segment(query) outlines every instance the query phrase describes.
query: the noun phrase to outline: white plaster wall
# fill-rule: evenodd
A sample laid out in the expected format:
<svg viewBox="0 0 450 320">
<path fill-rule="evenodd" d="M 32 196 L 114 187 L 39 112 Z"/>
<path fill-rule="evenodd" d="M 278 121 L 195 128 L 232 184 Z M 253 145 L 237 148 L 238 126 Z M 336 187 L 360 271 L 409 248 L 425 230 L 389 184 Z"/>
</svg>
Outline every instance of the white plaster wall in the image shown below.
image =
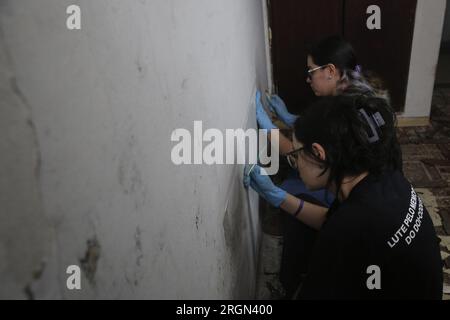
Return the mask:
<svg viewBox="0 0 450 320">
<path fill-rule="evenodd" d="M 435 0 L 431 1 L 423 0 L 418 0 L 416 14 L 409 73 L 406 98 L 405 109 L 401 116 L 404 117 L 429 117 L 431 109 L 431 103 L 437 65 L 443 25 L 446 4 L 446 0 Z"/>
<path fill-rule="evenodd" d="M 69 0 L 1 0 L 0 4 L 1 54 L 10 58 L 0 60 L 2 122 L 0 140 L 6 152 L 16 152 L 20 142 L 24 151 L 15 157 L 1 159 L 0 214 L 2 220 L 11 221 L 11 233 L 2 233 L 0 280 L 10 283 L 0 289 L 1 297 L 24 298 L 182 298 L 193 299 L 252 298 L 255 290 L 255 268 L 259 239 L 258 205 L 255 193 L 248 195 L 241 187 L 241 167 L 232 165 L 212 166 L 174 166 L 169 158 L 174 144 L 169 140 L 175 128 L 193 129 L 193 120 L 202 120 L 205 128 L 229 129 L 255 126 L 253 99 L 255 88 L 267 86 L 262 0 Z M 74 263 L 83 267 L 82 291 L 66 290 L 66 267 Z M 82 8 L 82 31 L 66 30 L 66 6 L 77 3 Z M 10 135 L 6 137 L 3 113 L 16 120 L 8 128 Z M 3 194 L 19 194 L 16 200 Z M 25 182 L 21 185 L 14 184 L 19 179 Z M 20 259 L 31 253 L 33 258 Z"/>
</svg>

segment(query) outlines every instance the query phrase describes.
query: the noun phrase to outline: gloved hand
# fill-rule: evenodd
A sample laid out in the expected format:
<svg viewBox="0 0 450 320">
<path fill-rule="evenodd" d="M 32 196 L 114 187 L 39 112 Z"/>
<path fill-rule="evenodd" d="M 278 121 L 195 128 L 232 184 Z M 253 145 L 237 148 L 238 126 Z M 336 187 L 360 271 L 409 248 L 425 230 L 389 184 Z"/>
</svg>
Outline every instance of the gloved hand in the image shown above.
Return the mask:
<svg viewBox="0 0 450 320">
<path fill-rule="evenodd" d="M 261 129 L 271 130 L 273 129 L 277 129 L 277 128 L 272 122 L 270 118 L 267 114 L 262 104 L 261 99 L 261 95 L 260 91 L 256 91 L 256 119 Z"/>
<path fill-rule="evenodd" d="M 277 95 L 273 95 L 269 98 L 267 98 L 267 100 L 272 111 L 276 113 L 281 120 L 287 125 L 290 127 L 293 127 L 296 120 L 297 120 L 298 116 L 293 114 L 289 113 L 285 104 L 283 100 Z"/>
<path fill-rule="evenodd" d="M 262 197 L 272 205 L 275 207 L 279 207 L 286 198 L 287 192 L 278 187 L 274 185 L 272 181 L 268 175 L 261 175 L 261 170 L 265 170 L 256 164 L 253 170 L 248 175 L 248 172 L 253 165 L 246 165 L 244 172 L 244 185 L 247 189 L 249 185 L 253 189 Z"/>
</svg>

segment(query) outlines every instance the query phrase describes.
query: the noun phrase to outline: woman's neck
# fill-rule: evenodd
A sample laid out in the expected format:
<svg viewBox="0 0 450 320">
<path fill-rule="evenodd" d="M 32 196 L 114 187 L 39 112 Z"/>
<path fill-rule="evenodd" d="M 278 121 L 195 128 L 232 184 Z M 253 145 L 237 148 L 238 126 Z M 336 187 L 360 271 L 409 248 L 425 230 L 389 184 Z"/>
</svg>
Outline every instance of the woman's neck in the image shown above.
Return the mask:
<svg viewBox="0 0 450 320">
<path fill-rule="evenodd" d="M 349 84 L 348 80 L 339 80 L 336 85 L 333 92 L 333 96 L 336 96 L 341 94 L 346 90 L 349 85 Z"/>
<path fill-rule="evenodd" d="M 338 196 L 339 201 L 343 201 L 347 199 L 355 186 L 366 177 L 367 177 L 369 173 L 368 172 L 364 172 L 359 175 L 355 176 L 349 176 L 344 178 L 341 184 L 341 185 Z"/>
</svg>

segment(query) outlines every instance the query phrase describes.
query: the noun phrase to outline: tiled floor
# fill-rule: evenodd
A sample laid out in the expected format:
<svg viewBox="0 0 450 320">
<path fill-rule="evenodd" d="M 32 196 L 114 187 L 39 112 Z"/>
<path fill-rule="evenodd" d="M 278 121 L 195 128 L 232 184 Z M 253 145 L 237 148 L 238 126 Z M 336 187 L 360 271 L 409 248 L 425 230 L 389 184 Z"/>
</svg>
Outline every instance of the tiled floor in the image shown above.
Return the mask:
<svg viewBox="0 0 450 320">
<path fill-rule="evenodd" d="M 432 106 L 431 125 L 426 127 L 420 127 L 398 128 L 398 137 L 403 151 L 404 171 L 405 175 L 419 193 L 431 216 L 438 235 L 441 240 L 441 253 L 444 263 L 444 289 L 443 298 L 450 301 L 450 88 L 436 88 L 433 99 Z M 280 223 L 277 212 L 270 208 L 264 213 L 261 261 L 258 282 L 257 299 L 281 299 L 284 294 L 282 287 L 278 279 L 283 238 L 279 235 Z"/>
</svg>

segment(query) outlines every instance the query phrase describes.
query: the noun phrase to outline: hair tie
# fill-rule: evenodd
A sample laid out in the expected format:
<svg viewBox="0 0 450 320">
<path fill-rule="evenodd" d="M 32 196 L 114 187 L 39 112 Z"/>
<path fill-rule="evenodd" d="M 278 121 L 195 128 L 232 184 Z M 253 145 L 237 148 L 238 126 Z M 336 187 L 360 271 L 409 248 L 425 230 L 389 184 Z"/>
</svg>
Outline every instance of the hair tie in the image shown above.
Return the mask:
<svg viewBox="0 0 450 320">
<path fill-rule="evenodd" d="M 355 70 L 357 73 L 361 73 L 362 71 L 362 66 L 358 64 L 357 66 L 356 64 Z"/>
</svg>

